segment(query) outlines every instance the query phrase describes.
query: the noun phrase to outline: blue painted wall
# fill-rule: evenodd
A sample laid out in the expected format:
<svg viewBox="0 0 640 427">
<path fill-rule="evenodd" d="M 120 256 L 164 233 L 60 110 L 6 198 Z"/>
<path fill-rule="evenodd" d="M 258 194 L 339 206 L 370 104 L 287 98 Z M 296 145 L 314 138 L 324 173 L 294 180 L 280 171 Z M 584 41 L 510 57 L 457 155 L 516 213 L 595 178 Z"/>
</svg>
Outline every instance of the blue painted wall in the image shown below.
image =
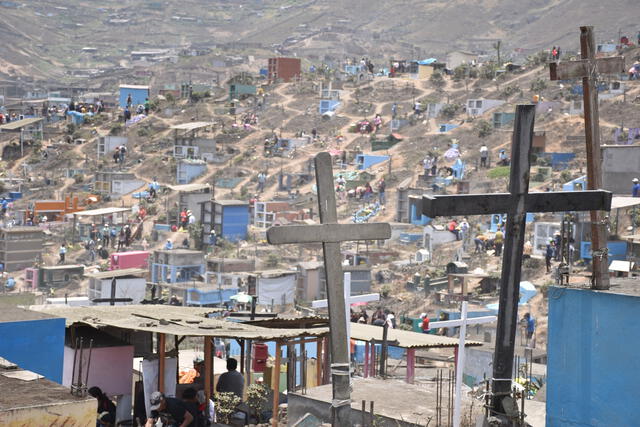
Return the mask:
<svg viewBox="0 0 640 427">
<path fill-rule="evenodd" d="M 389 160 L 390 157 L 385 155 L 376 155 L 360 154 L 356 154 L 356 164 L 358 165 L 358 169 L 361 170 L 367 169 L 372 166 L 383 162 Z"/>
<path fill-rule="evenodd" d="M 249 205 L 241 205 L 239 206 L 224 206 L 223 210 L 222 227 L 222 237 L 233 242 L 240 240 L 246 240 L 247 236 L 247 231 L 249 223 Z"/>
<path fill-rule="evenodd" d="M 21 368 L 35 372 L 57 383 L 62 382 L 65 329 L 65 319 L 61 318 L 43 319 L 26 321 L 6 322 L 0 323 L 0 356 L 20 366 Z"/>
<path fill-rule="evenodd" d="M 635 325 L 640 311 L 640 297 L 578 289 L 551 287 L 549 291 L 549 319 L 546 416 L 546 425 L 555 426 L 639 426 L 639 400 L 636 386 L 640 381 L 640 371 L 634 367 L 640 353 L 640 329 Z"/>
<path fill-rule="evenodd" d="M 134 110 L 136 105 L 144 104 L 146 98 L 149 98 L 149 89 L 140 89 L 128 88 L 124 87 L 119 89 L 119 104 L 121 108 L 126 107 L 127 103 L 126 103 L 128 95 L 131 94 Z"/>
<path fill-rule="evenodd" d="M 627 243 L 622 241 L 610 241 L 607 243 L 608 251 L 608 257 L 610 261 L 615 260 L 626 260 Z M 581 241 L 580 244 L 580 250 L 581 258 L 590 260 L 592 259 L 591 246 L 591 241 Z"/>
</svg>

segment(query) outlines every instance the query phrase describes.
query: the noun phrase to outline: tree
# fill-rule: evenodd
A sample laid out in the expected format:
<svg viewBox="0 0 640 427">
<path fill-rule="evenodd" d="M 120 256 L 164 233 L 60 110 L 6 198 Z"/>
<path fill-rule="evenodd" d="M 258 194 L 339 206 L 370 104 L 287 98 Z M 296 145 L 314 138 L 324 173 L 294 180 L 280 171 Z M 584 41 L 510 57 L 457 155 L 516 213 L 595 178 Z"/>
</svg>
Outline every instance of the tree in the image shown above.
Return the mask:
<svg viewBox="0 0 640 427">
<path fill-rule="evenodd" d="M 496 50 L 497 56 L 497 63 L 499 66 L 502 65 L 501 58 L 501 40 L 498 40 L 497 42 L 493 44 L 493 48 Z"/>
<path fill-rule="evenodd" d="M 482 119 L 477 121 L 474 127 L 474 128 L 477 133 L 479 138 L 486 138 L 492 133 L 493 129 L 492 125 L 486 120 Z"/>
<path fill-rule="evenodd" d="M 436 89 L 442 89 L 445 85 L 446 84 L 443 77 L 441 73 L 437 72 L 435 72 L 430 76 L 429 80 L 430 84 Z"/>
<path fill-rule="evenodd" d="M 440 113 L 445 119 L 452 119 L 457 113 L 459 108 L 459 104 L 447 104 L 441 108 Z"/>
</svg>

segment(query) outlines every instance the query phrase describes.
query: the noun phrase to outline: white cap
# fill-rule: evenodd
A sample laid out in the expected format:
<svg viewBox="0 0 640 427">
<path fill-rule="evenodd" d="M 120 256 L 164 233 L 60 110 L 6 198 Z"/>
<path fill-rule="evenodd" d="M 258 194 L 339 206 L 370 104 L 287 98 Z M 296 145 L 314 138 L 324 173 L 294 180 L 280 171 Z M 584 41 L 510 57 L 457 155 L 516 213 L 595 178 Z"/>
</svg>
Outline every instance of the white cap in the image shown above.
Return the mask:
<svg viewBox="0 0 640 427">
<path fill-rule="evenodd" d="M 635 178 L 631 181 L 635 183 L 639 182 L 638 178 Z"/>
</svg>

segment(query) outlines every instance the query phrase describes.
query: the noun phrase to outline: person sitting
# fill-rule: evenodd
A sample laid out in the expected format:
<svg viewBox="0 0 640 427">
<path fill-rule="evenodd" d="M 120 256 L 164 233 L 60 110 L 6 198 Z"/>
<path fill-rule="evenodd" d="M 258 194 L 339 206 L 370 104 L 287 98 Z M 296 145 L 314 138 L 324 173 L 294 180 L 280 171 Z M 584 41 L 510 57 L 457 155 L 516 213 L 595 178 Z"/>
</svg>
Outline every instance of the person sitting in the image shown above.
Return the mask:
<svg viewBox="0 0 640 427">
<path fill-rule="evenodd" d="M 227 368 L 228 372 L 221 374 L 216 387 L 216 391 L 221 393 L 224 392 L 231 392 L 242 399 L 243 398 L 244 382 L 244 377 L 237 370 L 238 361 L 232 357 L 227 360 Z"/>
<path fill-rule="evenodd" d="M 97 412 L 99 415 L 98 421 L 102 423 L 96 425 L 110 425 L 115 424 L 116 407 L 112 400 L 98 387 L 95 386 L 88 389 L 88 394 L 98 400 Z M 100 418 L 104 418 L 104 421 L 100 421 Z"/>
<path fill-rule="evenodd" d="M 189 411 L 184 402 L 176 398 L 166 397 L 163 393 L 156 391 L 151 394 L 150 401 L 150 407 L 151 415 L 146 423 L 146 427 L 152 427 L 156 425 L 159 420 L 163 420 L 163 425 L 179 427 L 185 427 L 190 426 L 194 419 L 193 415 Z"/>
</svg>

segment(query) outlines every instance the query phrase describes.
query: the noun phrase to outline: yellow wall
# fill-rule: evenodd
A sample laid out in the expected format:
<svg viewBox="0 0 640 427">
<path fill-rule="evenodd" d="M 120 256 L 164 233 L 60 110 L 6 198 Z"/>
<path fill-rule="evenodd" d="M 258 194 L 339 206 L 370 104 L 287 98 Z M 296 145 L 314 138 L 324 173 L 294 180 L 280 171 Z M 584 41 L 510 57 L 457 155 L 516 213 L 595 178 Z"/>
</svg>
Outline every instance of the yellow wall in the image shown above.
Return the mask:
<svg viewBox="0 0 640 427">
<path fill-rule="evenodd" d="M 59 426 L 72 427 L 95 427 L 96 423 L 96 400 L 92 398 L 67 403 L 25 407 L 6 410 L 0 410 L 0 425 L 4 427 L 19 427 L 48 426 L 55 427 Z"/>
<path fill-rule="evenodd" d="M 421 79 L 427 79 L 433 74 L 434 70 L 435 69 L 431 66 L 427 65 L 419 65 L 418 72 L 418 78 Z"/>
</svg>

